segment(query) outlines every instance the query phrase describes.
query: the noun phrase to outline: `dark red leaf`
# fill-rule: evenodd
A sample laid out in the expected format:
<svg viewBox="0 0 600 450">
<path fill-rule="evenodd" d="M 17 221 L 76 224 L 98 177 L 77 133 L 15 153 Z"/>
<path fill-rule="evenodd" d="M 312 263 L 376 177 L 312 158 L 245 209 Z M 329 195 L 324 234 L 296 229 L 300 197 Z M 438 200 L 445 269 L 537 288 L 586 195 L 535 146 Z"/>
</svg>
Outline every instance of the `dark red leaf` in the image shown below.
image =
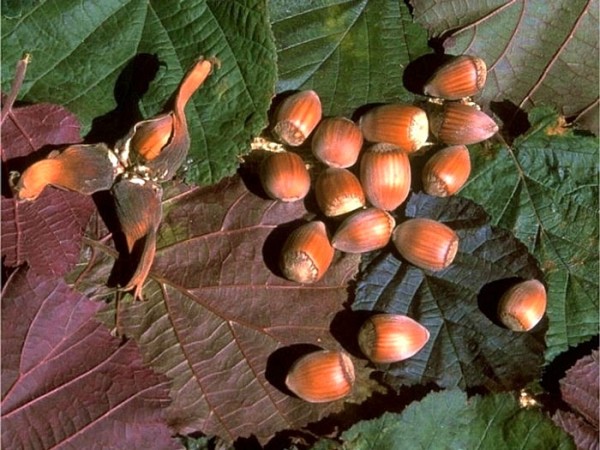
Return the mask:
<svg viewBox="0 0 600 450">
<path fill-rule="evenodd" d="M 172 438 L 163 418 L 163 410 L 169 403 L 169 383 L 165 376 L 159 375 L 144 367 L 140 353 L 133 341 L 122 344 L 120 340 L 111 336 L 107 329 L 93 317 L 101 305 L 71 290 L 64 282 L 19 268 L 5 285 L 2 301 L 2 447 L 10 448 L 181 448 Z"/>
<path fill-rule="evenodd" d="M 591 354 L 579 359 L 566 373 L 565 377 L 560 380 L 560 389 L 564 401 L 572 408 L 573 412 L 557 411 L 553 417 L 554 422 L 561 427 L 573 437 L 579 449 L 592 449 L 597 450 L 599 446 L 599 425 L 600 381 L 599 354 L 598 350 L 594 350 Z"/>
<path fill-rule="evenodd" d="M 560 382 L 563 399 L 570 404 L 573 409 L 586 418 L 588 422 L 598 428 L 599 420 L 598 416 L 600 397 L 600 387 L 598 351 L 594 350 L 591 355 L 581 358 L 572 368 L 568 370 L 565 377 Z"/>
<path fill-rule="evenodd" d="M 307 211 L 302 202 L 284 203 L 265 199 L 250 192 L 239 178 L 234 177 L 207 188 L 167 188 L 164 194 L 162 224 L 158 235 L 156 257 L 143 293 L 145 302 L 121 301 L 118 316 L 118 329 L 137 340 L 146 360 L 173 379 L 172 398 L 169 419 L 179 433 L 198 431 L 230 440 L 253 434 L 263 443 L 281 429 L 300 427 L 341 408 L 343 401 L 314 405 L 295 398 L 283 385 L 285 372 L 304 344 L 333 349 L 341 348 L 330 332 L 331 321 L 347 300 L 349 282 L 357 270 L 358 256 L 338 254 L 324 278 L 312 285 L 303 285 L 283 279 L 277 268 L 277 259 L 287 235 L 300 224 Z M 95 295 L 104 275 L 112 260 L 98 254 L 114 255 L 114 251 L 97 241 L 92 246 L 96 254 L 89 266 L 80 265 L 76 285 L 90 295 Z M 350 401 L 362 401 L 370 389 L 363 378 Z M 114 309 L 107 315 L 114 325 Z M 357 367 L 358 379 L 365 371 Z M 94 284 L 89 277 L 99 277 Z"/>
<path fill-rule="evenodd" d="M 578 450 L 599 450 L 598 428 L 595 428 L 578 415 L 560 410 L 558 410 L 552 418 L 553 422 L 571 435 L 576 445 Z"/>
</svg>

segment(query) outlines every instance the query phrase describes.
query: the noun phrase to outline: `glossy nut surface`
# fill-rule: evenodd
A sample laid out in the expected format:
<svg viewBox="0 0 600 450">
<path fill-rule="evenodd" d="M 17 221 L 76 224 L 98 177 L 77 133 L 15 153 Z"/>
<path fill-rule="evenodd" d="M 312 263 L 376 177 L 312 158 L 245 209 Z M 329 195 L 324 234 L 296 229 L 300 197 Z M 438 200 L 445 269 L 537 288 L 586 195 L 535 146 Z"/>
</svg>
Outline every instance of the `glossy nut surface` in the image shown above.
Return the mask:
<svg viewBox="0 0 600 450">
<path fill-rule="evenodd" d="M 317 126 L 322 117 L 322 109 L 319 97 L 315 91 L 311 90 L 306 90 L 294 94 L 284 99 L 278 109 L 276 117 L 276 122 L 272 132 L 283 142 L 291 146 L 298 146 L 302 144 Z"/>
<path fill-rule="evenodd" d="M 430 334 L 426 328 L 408 316 L 392 314 L 378 314 L 368 319 L 360 329 L 358 339 L 361 350 L 369 360 L 375 363 L 389 363 L 398 362 L 410 358 L 420 351 L 429 340 Z"/>
<path fill-rule="evenodd" d="M 360 119 L 359 124 L 365 139 L 374 143 L 388 143 L 396 145 L 406 152 L 414 152 L 420 148 L 426 143 L 428 136 L 428 119 L 426 113 L 421 109 L 412 105 L 394 104 L 390 104 L 375 107 L 364 114 Z"/>
<path fill-rule="evenodd" d="M 261 163 L 260 172 L 260 178 L 263 188 L 269 197 L 286 202 L 290 202 L 299 200 L 305 197 L 309 191 L 311 182 L 309 173 L 302 158 L 298 154 L 291 152 L 276 152 L 268 155 L 265 160 Z"/>
<path fill-rule="evenodd" d="M 437 69 L 425 85 L 424 90 L 425 95 L 442 98 L 449 100 L 457 100 L 478 94 L 484 86 L 487 76 L 487 68 L 485 62 L 480 58 L 469 55 L 461 55 L 450 60 Z"/>
<path fill-rule="evenodd" d="M 453 102 L 444 104 L 440 110 L 434 110 L 430 116 L 430 124 L 432 133 L 441 141 L 450 145 L 468 145 L 477 143 L 486 140 L 498 132 L 498 126 L 491 117 L 473 106 L 460 103 Z"/>
<path fill-rule="evenodd" d="M 332 243 L 333 247 L 341 251 L 349 253 L 361 253 L 371 251 L 382 248 L 389 242 L 392 232 L 395 226 L 395 220 L 390 214 L 383 210 L 378 208 L 368 208 L 356 212 L 344 220 L 332 238 Z"/>
<path fill-rule="evenodd" d="M 453 261 L 457 253 L 459 240 L 457 235 L 452 229 L 440 222 L 425 218 L 414 218 L 401 223 L 397 226 L 392 235 L 392 239 L 399 252 L 407 261 L 420 268 L 435 271 L 441 270 L 449 266 Z"/>
<path fill-rule="evenodd" d="M 411 184 L 411 170 L 410 163 L 407 153 L 393 144 L 380 143 L 370 146 L 362 155 L 360 166 L 360 178 L 363 189 L 368 200 L 373 206 L 386 210 L 394 210 L 405 201 L 409 193 Z"/>
<path fill-rule="evenodd" d="M 514 331 L 529 331 L 537 325 L 545 314 L 547 303 L 547 297 L 544 285 L 539 280 L 528 280 L 517 284 L 508 290 L 501 298 L 498 307 L 498 315 L 503 324 L 508 328 Z"/>
<path fill-rule="evenodd" d="M 335 217 L 355 210 L 364 206 L 366 203 L 364 192 L 359 180 L 353 173 L 346 169 L 336 168 L 326 168 L 319 176 L 315 184 L 315 192 L 317 203 L 324 214 L 329 217 Z"/>
<path fill-rule="evenodd" d="M 363 143 L 363 137 L 360 128 L 352 120 L 342 117 L 334 117 L 325 119 L 319 124 L 312 139 L 312 151 L 316 158 L 331 167 L 346 168 L 355 164 L 358 158 L 359 153 Z"/>
<path fill-rule="evenodd" d="M 344 351 L 338 351 L 323 350 L 311 353 L 300 358 L 292 365 L 285 381 L 286 386 L 301 399 L 313 403 L 320 403 L 333 401 L 343 398 L 351 392 L 355 378 L 354 367 L 351 359 Z"/>
<path fill-rule="evenodd" d="M 328 237 L 326 228 L 324 223 L 320 221 L 314 221 L 302 225 L 291 233 L 287 239 L 282 250 L 280 261 L 280 267 L 284 275 L 287 279 L 301 283 L 312 283 L 317 281 L 323 277 L 332 262 L 335 250 L 331 245 Z"/>
<path fill-rule="evenodd" d="M 469 152 L 466 146 L 462 145 L 457 145 L 444 148 L 433 155 L 427 162 L 423 168 L 422 175 L 423 188 L 426 193 L 433 196 L 444 197 L 455 194 L 466 183 L 471 171 L 471 166 Z"/>
</svg>

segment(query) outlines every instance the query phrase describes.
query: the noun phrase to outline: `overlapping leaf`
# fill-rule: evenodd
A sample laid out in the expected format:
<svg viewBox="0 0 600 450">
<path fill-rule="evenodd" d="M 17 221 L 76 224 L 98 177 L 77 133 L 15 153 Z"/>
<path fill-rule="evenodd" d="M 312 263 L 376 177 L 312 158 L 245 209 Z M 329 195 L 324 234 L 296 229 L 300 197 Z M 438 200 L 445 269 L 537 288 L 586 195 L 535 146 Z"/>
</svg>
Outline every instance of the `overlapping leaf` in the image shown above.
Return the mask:
<svg viewBox="0 0 600 450">
<path fill-rule="evenodd" d="M 497 394 L 485 397 L 477 396 L 468 399 L 465 393 L 455 390 L 428 394 L 422 401 L 411 404 L 402 414 L 386 413 L 378 419 L 359 423 L 342 434 L 343 449 L 362 450 L 373 450 L 387 448 L 404 448 L 453 449 L 512 449 L 516 448 L 533 449 L 548 448 L 566 450 L 575 448 L 569 436 L 556 427 L 541 411 L 533 409 L 522 409 L 511 394 Z"/>
<path fill-rule="evenodd" d="M 563 400 L 571 407 L 573 411 L 558 410 L 553 417 L 554 422 L 572 435 L 579 449 L 597 449 L 599 445 L 598 431 L 599 427 L 599 419 L 598 415 L 600 399 L 600 378 L 598 362 L 598 351 L 594 350 L 591 355 L 586 356 L 577 361 L 575 365 L 567 371 L 566 375 L 560 382 Z"/>
<path fill-rule="evenodd" d="M 529 333 L 518 333 L 499 326 L 495 316 L 501 283 L 516 277 L 526 279 L 541 278 L 535 262 L 524 246 L 507 232 L 490 226 L 486 213 L 476 204 L 458 197 L 442 199 L 415 193 L 407 203 L 405 214 L 409 217 L 427 217 L 445 223 L 457 232 L 460 241 L 458 253 L 453 263 L 446 269 L 436 272 L 424 271 L 401 260 L 396 251 L 388 250 L 376 254 L 362 268 L 352 309 L 383 312 L 409 315 L 427 328 L 432 336 L 425 347 L 413 357 L 385 368 L 386 379 L 394 385 L 434 382 L 443 387 L 459 386 L 463 388 L 484 387 L 491 390 L 518 388 L 538 376 L 544 349 L 544 323 Z"/>
<path fill-rule="evenodd" d="M 547 361 L 563 351 L 598 334 L 598 297 L 598 143 L 596 138 L 576 135 L 572 131 L 560 127 L 556 113 L 546 108 L 534 109 L 529 117 L 532 129 L 509 148 L 503 145 L 475 147 L 471 150 L 473 170 L 471 178 L 461 194 L 485 206 L 492 218 L 492 223 L 513 231 L 516 237 L 526 244 L 532 254 L 538 259 L 545 274 L 549 294 L 548 312 L 550 326 L 547 337 L 548 348 Z"/>
<path fill-rule="evenodd" d="M 121 346 L 121 340 L 110 335 L 108 330 L 93 317 L 101 305 L 73 291 L 64 282 L 51 277 L 37 275 L 31 271 L 19 269 L 9 279 L 2 293 L 2 444 L 3 448 L 88 448 L 92 446 L 106 448 L 182 448 L 173 438 L 164 418 L 164 409 L 169 403 L 169 382 L 165 376 L 157 374 L 144 366 L 139 351 L 132 341 Z"/>
<path fill-rule="evenodd" d="M 415 20 L 427 28 L 431 36 L 442 37 L 445 51 L 451 54 L 474 54 L 483 58 L 490 69 L 484 93 L 476 98 L 482 103 L 511 101 L 514 105 L 528 110 L 533 106 L 543 104 L 552 105 L 568 117 L 585 112 L 592 115 L 593 123 L 588 124 L 592 130 L 598 132 L 598 83 L 599 77 L 598 54 L 598 0 L 564 0 L 549 2 L 542 0 L 527 1 L 497 0 L 483 2 L 475 0 L 412 0 Z"/>
<path fill-rule="evenodd" d="M 277 46 L 279 75 L 277 88 L 279 92 L 298 89 L 315 89 L 321 97 L 325 115 L 351 115 L 357 107 L 370 103 L 402 100 L 409 101 L 414 97 L 406 88 L 403 80 L 404 70 L 410 61 L 430 51 L 426 45 L 425 31 L 413 23 L 408 7 L 402 2 L 390 1 L 321 0 L 306 2 L 292 2 L 285 0 L 279 0 L 268 3 Z"/>
<path fill-rule="evenodd" d="M 314 406 L 291 396 L 283 386 L 283 379 L 298 345 L 309 344 L 327 348 L 340 348 L 329 331 L 331 321 L 347 298 L 347 283 L 357 270 L 358 258 L 354 256 L 339 256 L 323 280 L 313 285 L 301 285 L 285 280 L 278 274 L 277 259 L 284 239 L 306 212 L 301 202 L 290 204 L 266 200 L 250 192 L 237 176 L 209 188 L 171 190 L 165 193 L 163 222 L 159 234 L 156 257 L 144 295 L 147 301 L 134 304 L 121 302 L 117 317 L 118 330 L 137 340 L 147 362 L 173 380 L 172 396 L 173 403 L 169 410 L 169 422 L 181 433 L 197 431 L 231 440 L 254 433 L 261 440 L 266 440 L 278 430 L 302 425 L 340 407 L 342 402 Z M 113 262 L 110 249 L 97 242 L 91 246 L 100 255 L 82 270 L 75 285 L 91 295 L 96 295 L 95 286 L 102 282 L 85 280 L 104 274 Z M 114 309 L 107 313 L 114 318 Z"/>
<path fill-rule="evenodd" d="M 39 273 L 65 274 L 78 260 L 83 232 L 94 209 L 93 201 L 88 197 L 76 193 L 47 189 L 35 203 L 17 203 L 6 185 L 2 193 L 1 203 L 2 217 L 2 255 L 7 266 L 16 266 L 26 262 Z M 22 164 L 35 158 L 34 152 L 80 141 L 79 124 L 75 116 L 60 106 L 48 104 L 39 104 L 15 108 L 9 112 L 1 128 L 2 138 L 2 160 L 5 177 L 11 170 L 22 170 L 26 167 Z"/>
<path fill-rule="evenodd" d="M 49 101 L 65 105 L 81 119 L 86 134 L 96 117 L 92 134 L 97 140 L 104 140 L 118 129 L 123 135 L 141 113 L 147 117 L 157 113 L 175 89 L 185 71 L 199 55 L 216 56 L 221 62 L 221 66 L 194 97 L 187 109 L 192 144 L 188 176 L 198 182 L 211 183 L 234 171 L 237 165 L 236 156 L 245 151 L 247 141 L 263 128 L 275 84 L 275 52 L 264 1 L 227 2 L 206 0 L 187 1 L 183 3 L 114 0 L 92 3 L 77 0 L 61 1 L 46 0 L 38 2 L 15 18 L 2 18 L 2 69 L 3 89 L 10 78 L 9 71 L 24 51 L 31 52 L 33 59 L 22 93 L 23 99 L 32 102 Z"/>
</svg>

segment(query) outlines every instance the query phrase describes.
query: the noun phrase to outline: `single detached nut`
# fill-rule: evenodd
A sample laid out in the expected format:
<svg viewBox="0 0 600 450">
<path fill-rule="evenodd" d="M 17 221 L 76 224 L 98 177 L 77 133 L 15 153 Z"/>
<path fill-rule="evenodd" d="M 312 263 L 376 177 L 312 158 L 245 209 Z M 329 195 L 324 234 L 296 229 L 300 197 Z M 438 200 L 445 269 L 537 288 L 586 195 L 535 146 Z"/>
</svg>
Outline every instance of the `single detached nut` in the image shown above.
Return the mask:
<svg viewBox="0 0 600 450">
<path fill-rule="evenodd" d="M 411 183 L 411 172 L 410 163 L 407 153 L 397 146 L 392 144 L 381 143 L 370 146 L 363 154 L 360 165 L 360 178 L 366 197 L 372 205 L 385 210 L 394 210 L 404 202 L 409 194 Z"/>
<path fill-rule="evenodd" d="M 435 109 L 430 116 L 430 124 L 432 133 L 441 141 L 449 145 L 468 145 L 477 143 L 486 140 L 498 132 L 498 126 L 494 120 L 474 106 L 461 103 L 451 102 L 445 104 L 439 109 Z"/>
<path fill-rule="evenodd" d="M 471 166 L 469 152 L 466 146 L 462 145 L 457 145 L 444 148 L 436 153 L 428 160 L 423 169 L 422 174 L 423 190 L 430 195 L 440 197 L 446 197 L 454 194 L 463 187 L 469 177 L 471 170 Z"/>
<path fill-rule="evenodd" d="M 336 217 L 355 210 L 365 206 L 366 202 L 365 196 L 360 182 L 356 176 L 347 169 L 337 168 L 326 168 L 319 176 L 315 184 L 315 190 L 316 200 L 319 207 L 324 214 L 329 217 Z"/>
<path fill-rule="evenodd" d="M 276 121 L 273 132 L 282 142 L 291 146 L 299 146 L 305 141 L 319 123 L 322 117 L 322 108 L 320 100 L 316 92 L 312 90 L 305 90 L 292 95 L 286 98 L 279 107 L 276 116 Z"/>
<path fill-rule="evenodd" d="M 458 237 L 452 229 L 440 222 L 425 218 L 414 218 L 401 223 L 397 226 L 392 235 L 392 240 L 402 257 L 419 268 L 435 271 L 441 270 L 449 266 L 453 261 L 456 255 L 459 241 Z"/>
<path fill-rule="evenodd" d="M 419 149 L 426 143 L 428 136 L 428 119 L 426 113 L 421 109 L 412 105 L 394 104 L 389 104 L 376 107 L 370 110 L 361 117 L 359 124 L 365 139 L 374 143 L 388 143 L 396 145 L 406 152 L 413 152 Z"/>
<path fill-rule="evenodd" d="M 328 269 L 332 261 L 335 250 L 331 245 L 328 237 L 326 228 L 324 223 L 320 221 L 314 221 L 302 225 L 291 233 L 283 247 L 280 259 L 280 267 L 284 275 L 287 279 L 301 283 L 312 283 L 321 279 Z"/>
<path fill-rule="evenodd" d="M 378 208 L 368 208 L 366 209 L 357 211 L 343 221 L 332 238 L 332 243 L 333 247 L 341 251 L 349 253 L 360 253 L 372 251 L 385 247 L 388 243 L 395 225 L 395 220 L 390 214 L 383 210 Z"/>
<path fill-rule="evenodd" d="M 368 319 L 360 329 L 358 339 L 361 350 L 369 360 L 375 363 L 390 363 L 402 361 L 413 356 L 421 350 L 429 340 L 430 334 L 426 328 L 408 316 L 392 314 L 378 314 Z"/>
<path fill-rule="evenodd" d="M 363 143 L 363 137 L 360 128 L 351 120 L 344 117 L 334 117 L 325 119 L 319 124 L 312 139 L 312 151 L 316 158 L 331 167 L 344 168 L 350 167 L 356 163 L 361 148 Z"/>
<path fill-rule="evenodd" d="M 529 331 L 537 325 L 545 314 L 547 302 L 547 297 L 544 285 L 539 281 L 534 279 L 525 281 L 517 284 L 508 290 L 501 298 L 498 307 L 498 314 L 500 319 L 505 326 L 514 331 Z"/>
<path fill-rule="evenodd" d="M 260 174 L 260 178 L 263 188 L 269 197 L 286 202 L 293 202 L 304 198 L 310 190 L 310 176 L 303 160 L 298 154 L 291 152 L 276 152 L 271 154 L 261 163 Z"/>
<path fill-rule="evenodd" d="M 355 378 L 354 367 L 351 359 L 344 351 L 338 351 L 323 350 L 311 353 L 297 360 L 290 369 L 285 381 L 286 386 L 301 399 L 313 403 L 320 403 L 333 401 L 343 398 L 351 392 Z"/>
<path fill-rule="evenodd" d="M 481 91 L 485 84 L 487 76 L 487 68 L 485 62 L 480 58 L 468 55 L 462 55 L 453 58 L 437 69 L 425 85 L 424 90 L 425 95 L 451 100 L 457 100 L 475 95 Z"/>
</svg>

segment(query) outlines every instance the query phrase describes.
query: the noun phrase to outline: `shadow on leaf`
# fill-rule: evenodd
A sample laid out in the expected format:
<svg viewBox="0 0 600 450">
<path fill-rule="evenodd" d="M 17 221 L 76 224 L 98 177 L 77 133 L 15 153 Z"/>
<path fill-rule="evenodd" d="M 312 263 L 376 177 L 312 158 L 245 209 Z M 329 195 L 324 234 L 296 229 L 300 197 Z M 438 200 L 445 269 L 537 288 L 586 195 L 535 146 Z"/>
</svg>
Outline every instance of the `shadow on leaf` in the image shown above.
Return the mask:
<svg viewBox="0 0 600 450">
<path fill-rule="evenodd" d="M 91 129 L 85 138 L 85 142 L 105 142 L 112 148 L 120 137 L 125 135 L 135 123 L 142 119 L 139 107 L 139 102 L 143 96 L 147 92 L 159 69 L 163 65 L 155 54 L 141 53 L 134 56 L 126 65 L 117 79 L 113 93 L 117 106 L 111 111 L 93 120 Z"/>
</svg>

